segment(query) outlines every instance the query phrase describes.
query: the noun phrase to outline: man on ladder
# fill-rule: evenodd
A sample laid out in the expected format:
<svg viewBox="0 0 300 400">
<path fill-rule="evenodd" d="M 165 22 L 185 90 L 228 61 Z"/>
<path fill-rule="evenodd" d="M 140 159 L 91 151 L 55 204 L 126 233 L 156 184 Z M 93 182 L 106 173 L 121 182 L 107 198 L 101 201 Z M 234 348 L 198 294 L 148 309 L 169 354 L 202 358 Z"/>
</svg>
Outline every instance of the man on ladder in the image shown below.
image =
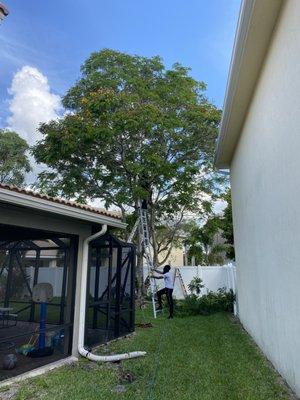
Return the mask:
<svg viewBox="0 0 300 400">
<path fill-rule="evenodd" d="M 154 318 L 156 318 L 156 312 L 162 310 L 162 302 L 161 298 L 163 294 L 166 294 L 168 299 L 169 307 L 170 312 L 169 319 L 173 318 L 173 301 L 172 294 L 174 286 L 174 280 L 170 271 L 171 267 L 168 265 L 165 266 L 163 272 L 158 271 L 154 268 L 153 255 L 151 249 L 149 230 L 148 222 L 147 209 L 147 200 L 143 200 L 138 202 L 138 218 L 128 238 L 128 242 L 131 243 L 134 237 L 137 232 L 139 233 L 142 246 L 146 263 L 147 270 L 150 281 L 150 289 L 151 293 L 153 310 Z M 159 291 L 157 289 L 155 279 L 165 279 L 165 288 Z M 158 298 L 158 308 L 156 308 L 155 299 L 156 293 Z M 163 276 L 155 277 L 153 275 L 153 271 L 154 271 Z"/>
<path fill-rule="evenodd" d="M 164 279 L 165 288 L 162 289 L 157 291 L 157 293 L 158 307 L 156 311 L 161 311 L 162 309 L 162 295 L 166 295 L 169 307 L 169 314 L 168 319 L 173 319 L 173 312 L 174 308 L 173 299 L 172 295 L 174 287 L 174 276 L 173 278 L 171 271 L 170 273 L 171 268 L 170 265 L 165 265 L 162 272 L 156 269 L 152 269 L 157 273 L 163 276 L 153 276 L 152 274 L 152 278 L 157 279 Z"/>
</svg>

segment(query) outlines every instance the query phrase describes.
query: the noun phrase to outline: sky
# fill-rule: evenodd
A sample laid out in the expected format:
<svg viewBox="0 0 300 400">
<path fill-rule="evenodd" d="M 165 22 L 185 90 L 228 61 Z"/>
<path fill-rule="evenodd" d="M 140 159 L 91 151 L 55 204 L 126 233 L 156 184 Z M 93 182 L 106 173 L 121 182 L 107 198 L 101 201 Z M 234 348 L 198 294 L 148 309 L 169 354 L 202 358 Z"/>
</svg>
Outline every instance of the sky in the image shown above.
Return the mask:
<svg viewBox="0 0 300 400">
<path fill-rule="evenodd" d="M 169 69 L 176 61 L 191 69 L 190 74 L 196 79 L 207 84 L 207 95 L 210 101 L 222 108 L 234 38 L 241 0 L 48 0 L 2 0 L 10 11 L 9 15 L 0 26 L 0 127 L 16 131 L 32 145 L 42 138 L 36 129 L 41 122 L 46 122 L 61 117 L 64 112 L 61 102 L 61 98 L 80 76 L 80 67 L 92 52 L 107 48 L 148 57 L 159 55 L 163 58 L 165 64 Z M 33 171 L 27 177 L 27 184 L 34 183 L 38 173 L 45 168 L 41 165 L 36 165 L 32 159 Z M 221 212 L 225 203 L 219 200 L 216 204 L 216 212 Z"/>
<path fill-rule="evenodd" d="M 234 37 L 241 0 L 86 0 L 4 0 L 10 14 L 0 27 L 0 127 L 14 129 L 32 145 L 39 137 L 36 129 L 40 122 L 46 122 L 62 114 L 61 98 L 80 76 L 80 67 L 90 53 L 104 48 L 108 48 L 149 57 L 160 55 L 168 68 L 177 61 L 191 68 L 191 76 L 208 84 L 207 95 L 218 107 L 222 107 Z"/>
</svg>

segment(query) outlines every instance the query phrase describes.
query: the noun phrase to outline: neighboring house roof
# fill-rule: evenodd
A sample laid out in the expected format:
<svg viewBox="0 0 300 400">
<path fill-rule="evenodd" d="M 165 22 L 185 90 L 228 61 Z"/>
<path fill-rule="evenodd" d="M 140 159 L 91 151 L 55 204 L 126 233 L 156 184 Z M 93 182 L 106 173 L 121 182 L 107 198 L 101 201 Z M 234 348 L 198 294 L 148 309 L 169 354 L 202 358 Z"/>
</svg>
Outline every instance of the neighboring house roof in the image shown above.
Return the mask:
<svg viewBox="0 0 300 400">
<path fill-rule="evenodd" d="M 126 224 L 121 221 L 121 215 L 120 213 L 99 208 L 56 197 L 52 197 L 30 190 L 0 183 L 0 202 L 8 203 L 53 213 L 73 218 L 101 224 L 107 224 L 110 226 L 125 228 Z"/>
<path fill-rule="evenodd" d="M 241 7 L 232 56 L 227 86 L 224 103 L 215 159 L 215 164 L 217 168 L 224 169 L 229 168 L 247 113 L 264 60 L 268 50 L 272 35 L 283 1 L 284 0 L 243 0 Z"/>
</svg>

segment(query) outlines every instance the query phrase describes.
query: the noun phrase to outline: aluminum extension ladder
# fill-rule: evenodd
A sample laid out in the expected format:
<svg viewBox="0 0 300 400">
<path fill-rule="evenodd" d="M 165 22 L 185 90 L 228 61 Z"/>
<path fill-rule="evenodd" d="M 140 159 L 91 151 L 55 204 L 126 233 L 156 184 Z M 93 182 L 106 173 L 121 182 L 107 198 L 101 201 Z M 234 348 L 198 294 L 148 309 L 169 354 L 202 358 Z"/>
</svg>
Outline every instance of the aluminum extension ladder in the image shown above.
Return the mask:
<svg viewBox="0 0 300 400">
<path fill-rule="evenodd" d="M 158 310 L 156 310 L 156 303 L 155 298 L 157 290 L 157 286 L 156 281 L 152 276 L 153 271 L 154 267 L 153 258 L 151 250 L 149 230 L 148 221 L 147 209 L 142 207 L 141 203 L 139 201 L 138 212 L 138 218 L 128 238 L 128 242 L 131 243 L 137 231 L 138 231 L 140 238 L 142 247 L 144 251 L 144 256 L 146 263 L 147 271 L 150 283 L 150 289 L 152 301 L 153 313 L 154 317 L 156 319 Z"/>
<path fill-rule="evenodd" d="M 176 268 L 175 273 L 174 280 L 174 284 L 177 276 L 179 279 L 180 284 L 184 297 L 184 299 L 187 295 L 187 292 L 186 287 L 184 282 L 180 271 L 179 268 Z"/>
</svg>

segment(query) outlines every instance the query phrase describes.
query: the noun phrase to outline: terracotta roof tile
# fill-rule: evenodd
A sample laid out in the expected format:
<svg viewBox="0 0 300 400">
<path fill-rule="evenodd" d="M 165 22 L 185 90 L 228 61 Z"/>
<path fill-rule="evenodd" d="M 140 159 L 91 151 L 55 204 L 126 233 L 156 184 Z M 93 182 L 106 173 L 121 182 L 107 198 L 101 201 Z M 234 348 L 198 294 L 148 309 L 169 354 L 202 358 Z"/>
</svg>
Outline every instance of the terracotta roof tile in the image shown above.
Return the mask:
<svg viewBox="0 0 300 400">
<path fill-rule="evenodd" d="M 53 197 L 43 194 L 37 192 L 29 189 L 21 188 L 11 185 L 0 183 L 0 189 L 10 190 L 16 192 L 33 197 L 51 202 L 58 203 L 68 206 L 81 209 L 87 211 L 98 214 L 118 219 L 121 219 L 121 215 L 119 212 L 109 211 L 105 209 L 94 207 L 69 200 L 63 199 L 64 198 Z"/>
</svg>

